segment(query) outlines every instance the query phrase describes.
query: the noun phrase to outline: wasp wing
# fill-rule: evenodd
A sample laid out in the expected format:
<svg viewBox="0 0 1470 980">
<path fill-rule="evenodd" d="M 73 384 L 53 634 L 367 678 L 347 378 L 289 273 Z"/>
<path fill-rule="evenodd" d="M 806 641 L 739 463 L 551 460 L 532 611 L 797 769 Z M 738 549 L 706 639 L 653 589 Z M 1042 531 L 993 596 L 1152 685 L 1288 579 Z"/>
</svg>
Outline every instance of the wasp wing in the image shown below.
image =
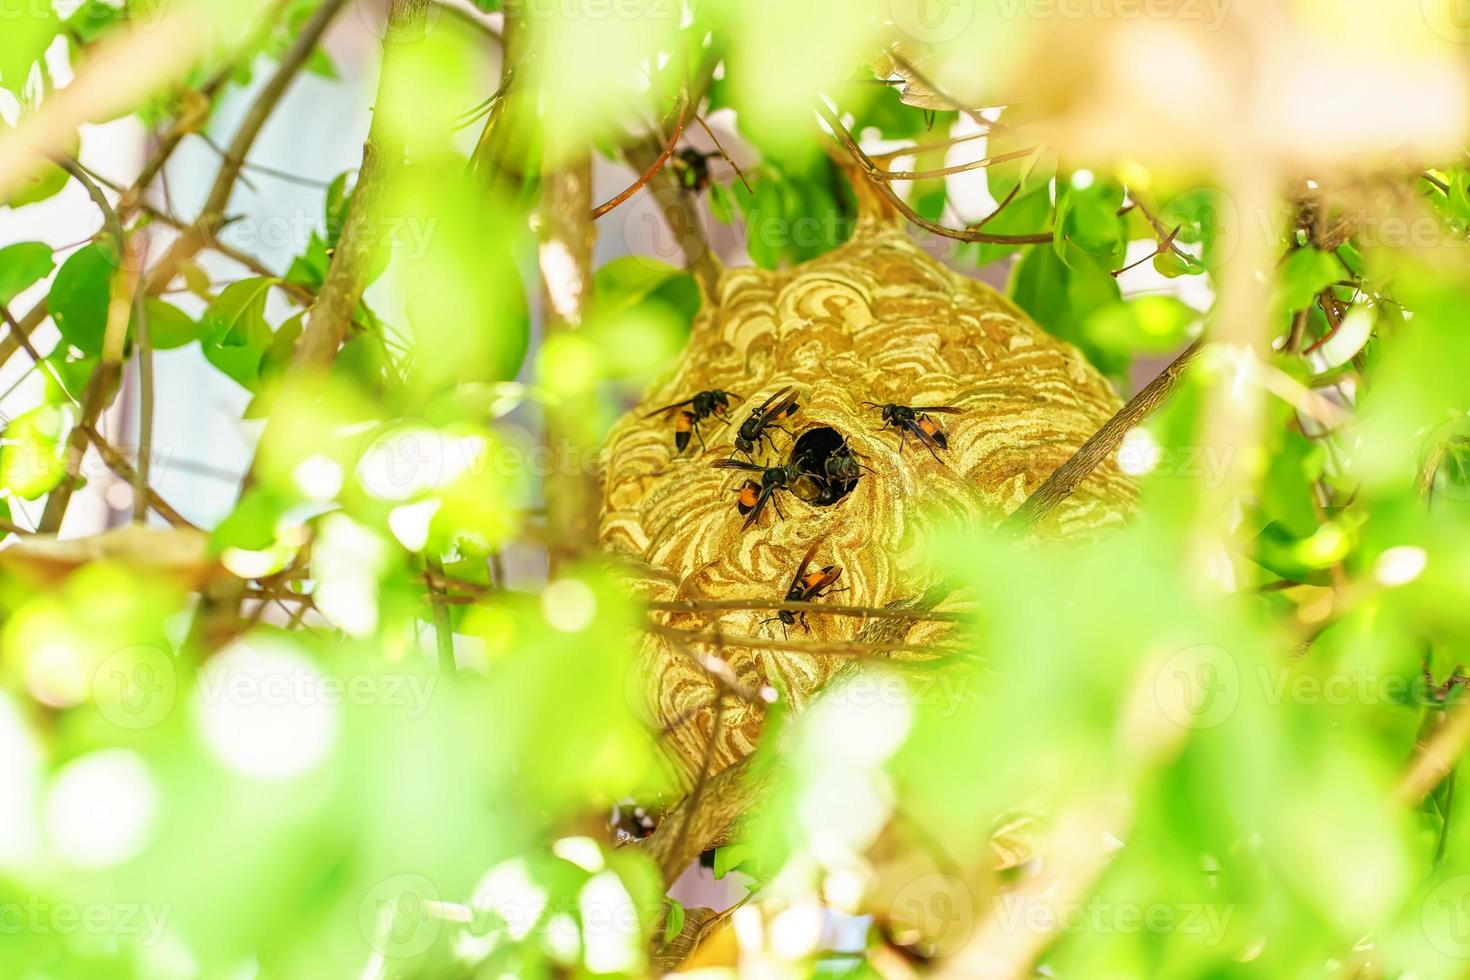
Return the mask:
<svg viewBox="0 0 1470 980">
<path fill-rule="evenodd" d="M 695 398 L 691 398 L 683 401 L 668 405 L 654 410 L 641 417 L 645 419 L 669 413 L 677 409 L 683 408 L 692 404 Z"/>
<path fill-rule="evenodd" d="M 725 459 L 712 462 L 710 467 L 721 469 L 735 469 L 752 472 L 757 472 L 764 473 L 767 467 L 743 460 L 729 459 Z"/>
<path fill-rule="evenodd" d="M 803 583 L 803 590 L 802 601 L 809 601 L 819 597 L 839 579 L 842 573 L 842 566 L 828 566 L 823 568 L 817 578 Z"/>
</svg>

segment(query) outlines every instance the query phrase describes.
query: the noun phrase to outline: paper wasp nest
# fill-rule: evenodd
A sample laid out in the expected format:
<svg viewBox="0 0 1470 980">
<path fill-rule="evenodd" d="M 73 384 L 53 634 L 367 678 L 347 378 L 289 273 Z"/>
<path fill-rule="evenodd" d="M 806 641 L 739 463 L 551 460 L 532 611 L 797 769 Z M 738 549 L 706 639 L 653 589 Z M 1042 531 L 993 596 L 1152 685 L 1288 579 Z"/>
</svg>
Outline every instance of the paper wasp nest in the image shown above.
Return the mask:
<svg viewBox="0 0 1470 980">
<path fill-rule="evenodd" d="M 812 566 L 840 565 L 847 592 L 818 601 L 876 607 L 921 596 L 934 582 L 921 547 L 928 533 L 957 521 L 994 526 L 1121 407 L 1116 394 L 1075 348 L 1050 336 L 994 289 L 950 271 L 921 251 L 894 221 L 865 219 L 848 245 L 790 270 L 730 269 L 722 275 L 716 299 L 697 316 L 688 348 L 667 378 L 651 388 L 641 405 L 614 425 L 604 451 L 603 546 L 648 568 L 633 584 L 645 600 L 781 600 L 811 542 L 821 538 Z M 788 384 L 799 394 L 799 408 L 765 444 L 753 450 L 756 463 L 786 464 L 795 441 L 836 444 L 821 428 L 832 429 L 868 468 L 841 500 L 822 507 L 778 491 L 783 520 L 770 505 L 747 531 L 737 507 L 738 491 L 751 474 L 710 466 L 734 454 L 733 440 L 750 411 Z M 684 779 L 694 781 L 706 754 L 720 689 L 697 660 L 714 652 L 713 644 L 648 634 L 642 652 L 642 696 Z M 720 651 L 745 690 L 769 685 L 787 692 L 798 709 L 853 658 L 726 646 Z M 1134 503 L 1135 489 L 1111 461 L 1090 476 L 1043 527 L 1043 533 L 1072 536 L 1122 522 Z M 940 464 L 911 435 L 900 456 L 898 431 L 883 428 L 880 412 L 864 402 L 958 407 L 964 412 L 934 416 L 949 439 Z M 716 773 L 754 749 L 764 719 L 762 707 L 727 695 L 709 773 Z M 769 610 L 709 612 L 655 612 L 655 621 L 679 630 L 782 638 Z M 705 417 L 684 453 L 675 456 L 677 412 L 649 417 L 651 411 L 714 389 L 731 392 L 728 423 Z M 837 643 L 853 640 L 865 621 L 812 613 L 809 634 L 791 627 L 791 640 Z M 952 625 L 923 621 L 896 632 L 909 644 L 933 642 Z"/>
</svg>

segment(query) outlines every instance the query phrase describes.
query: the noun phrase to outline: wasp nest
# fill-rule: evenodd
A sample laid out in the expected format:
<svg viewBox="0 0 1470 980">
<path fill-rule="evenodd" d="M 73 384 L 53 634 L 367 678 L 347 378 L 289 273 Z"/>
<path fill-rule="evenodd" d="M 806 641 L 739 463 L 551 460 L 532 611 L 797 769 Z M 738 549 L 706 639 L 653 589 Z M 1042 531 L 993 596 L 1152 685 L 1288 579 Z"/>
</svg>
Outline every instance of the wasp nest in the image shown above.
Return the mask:
<svg viewBox="0 0 1470 980">
<path fill-rule="evenodd" d="M 810 573 L 840 565 L 837 602 L 874 608 L 914 600 L 937 582 L 921 548 L 927 534 L 959 521 L 991 527 L 1012 511 L 1120 407 L 1116 394 L 1075 348 L 1052 337 L 994 289 L 946 269 L 915 246 L 896 221 L 866 219 L 848 244 L 791 270 L 732 269 L 722 274 L 716 299 L 697 316 L 687 350 L 667 378 L 612 429 L 604 453 L 603 546 L 646 570 L 634 586 L 648 600 L 781 600 L 805 555 L 812 554 Z M 710 752 L 710 774 L 736 762 L 755 748 L 763 720 L 763 707 L 728 693 L 730 680 L 741 691 L 781 690 L 798 709 L 853 658 L 722 644 L 718 652 L 735 676 L 719 680 L 708 671 L 713 642 L 682 639 L 665 631 L 644 640 L 642 695 L 685 780 L 694 780 Z M 717 622 L 722 634 L 835 644 L 853 640 L 862 620 L 815 614 L 788 626 L 766 609 L 654 613 L 661 626 L 708 636 Z M 1133 485 L 1110 462 L 1096 470 L 1044 524 L 1043 533 L 1074 536 L 1122 521 L 1134 502 Z M 711 464 L 748 457 L 765 466 L 796 465 L 789 488 L 774 489 L 748 530 L 744 525 L 764 476 Z M 796 409 L 773 421 L 745 455 L 735 450 L 742 423 L 763 404 L 778 407 L 792 396 Z M 960 411 L 910 420 L 922 431 L 884 426 L 885 415 L 873 405 L 950 406 Z M 939 640 L 947 624 L 920 621 L 896 630 L 907 643 Z M 658 410 L 712 392 L 679 410 Z"/>
</svg>

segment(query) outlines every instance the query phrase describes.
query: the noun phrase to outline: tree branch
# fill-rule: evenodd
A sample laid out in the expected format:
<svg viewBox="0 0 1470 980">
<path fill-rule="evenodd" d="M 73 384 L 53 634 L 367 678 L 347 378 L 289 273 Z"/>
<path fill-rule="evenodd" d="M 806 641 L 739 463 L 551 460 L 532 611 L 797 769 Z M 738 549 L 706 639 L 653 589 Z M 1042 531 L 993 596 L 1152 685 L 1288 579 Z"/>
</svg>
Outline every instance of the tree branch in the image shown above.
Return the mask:
<svg viewBox="0 0 1470 980">
<path fill-rule="evenodd" d="M 1001 528 L 1005 531 L 1023 535 L 1046 519 L 1098 466 L 1116 451 L 1126 433 L 1146 419 L 1172 394 L 1201 348 L 1201 341 L 1192 344 L 1092 436 L 1007 518 Z"/>
</svg>

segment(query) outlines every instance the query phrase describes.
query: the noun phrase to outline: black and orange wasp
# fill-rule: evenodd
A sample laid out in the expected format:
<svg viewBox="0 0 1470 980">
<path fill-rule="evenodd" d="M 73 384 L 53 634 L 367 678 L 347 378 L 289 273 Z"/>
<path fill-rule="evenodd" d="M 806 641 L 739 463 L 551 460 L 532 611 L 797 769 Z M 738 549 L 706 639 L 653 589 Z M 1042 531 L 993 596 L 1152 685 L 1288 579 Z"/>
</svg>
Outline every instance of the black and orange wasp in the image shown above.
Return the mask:
<svg viewBox="0 0 1470 980">
<path fill-rule="evenodd" d="M 759 482 L 748 478 L 740 487 L 737 499 L 737 510 L 746 518 L 741 530 L 746 530 L 756 522 L 767 503 L 773 503 L 779 518 L 785 519 L 776 496 L 779 491 L 790 492 L 809 502 L 815 501 L 821 494 L 821 487 L 813 475 L 795 462 L 771 467 L 741 460 L 725 459 L 711 463 L 712 468 L 740 470 L 760 474 Z"/>
<path fill-rule="evenodd" d="M 740 400 L 740 396 L 732 392 L 716 389 L 698 392 L 694 397 L 646 413 L 645 418 L 675 413 L 675 435 L 676 455 L 683 452 L 689 445 L 691 433 L 699 439 L 702 448 L 707 448 L 698 427 L 702 421 L 712 416 L 728 424 L 734 421 L 726 414 L 732 399 Z"/>
<path fill-rule="evenodd" d="M 767 429 L 774 428 L 790 433 L 776 423 L 793 415 L 799 409 L 798 396 L 793 386 L 788 385 L 774 393 L 750 413 L 749 417 L 741 424 L 734 442 L 736 450 L 752 458 L 756 447 L 763 441 L 769 441 L 774 451 L 775 444 Z"/>
<path fill-rule="evenodd" d="M 808 603 L 834 591 L 832 587 L 842 575 L 842 566 L 830 565 L 809 571 L 812 561 L 823 539 L 819 538 L 810 545 L 789 585 L 784 601 Z M 806 611 L 797 612 L 783 609 L 774 617 L 763 620 L 761 624 L 778 621 L 783 625 L 783 634 L 789 636 L 789 627 L 799 622 L 805 632 L 810 632 Z"/>
<path fill-rule="evenodd" d="M 929 450 L 936 460 L 942 462 L 935 449 L 948 449 L 948 439 L 937 422 L 930 417 L 930 413 L 951 414 L 962 414 L 964 409 L 944 406 L 906 406 L 892 403 L 882 404 L 864 401 L 864 404 L 880 409 L 885 427 L 895 427 L 900 433 L 900 455 L 908 434 L 913 434 L 919 442 Z"/>
</svg>

